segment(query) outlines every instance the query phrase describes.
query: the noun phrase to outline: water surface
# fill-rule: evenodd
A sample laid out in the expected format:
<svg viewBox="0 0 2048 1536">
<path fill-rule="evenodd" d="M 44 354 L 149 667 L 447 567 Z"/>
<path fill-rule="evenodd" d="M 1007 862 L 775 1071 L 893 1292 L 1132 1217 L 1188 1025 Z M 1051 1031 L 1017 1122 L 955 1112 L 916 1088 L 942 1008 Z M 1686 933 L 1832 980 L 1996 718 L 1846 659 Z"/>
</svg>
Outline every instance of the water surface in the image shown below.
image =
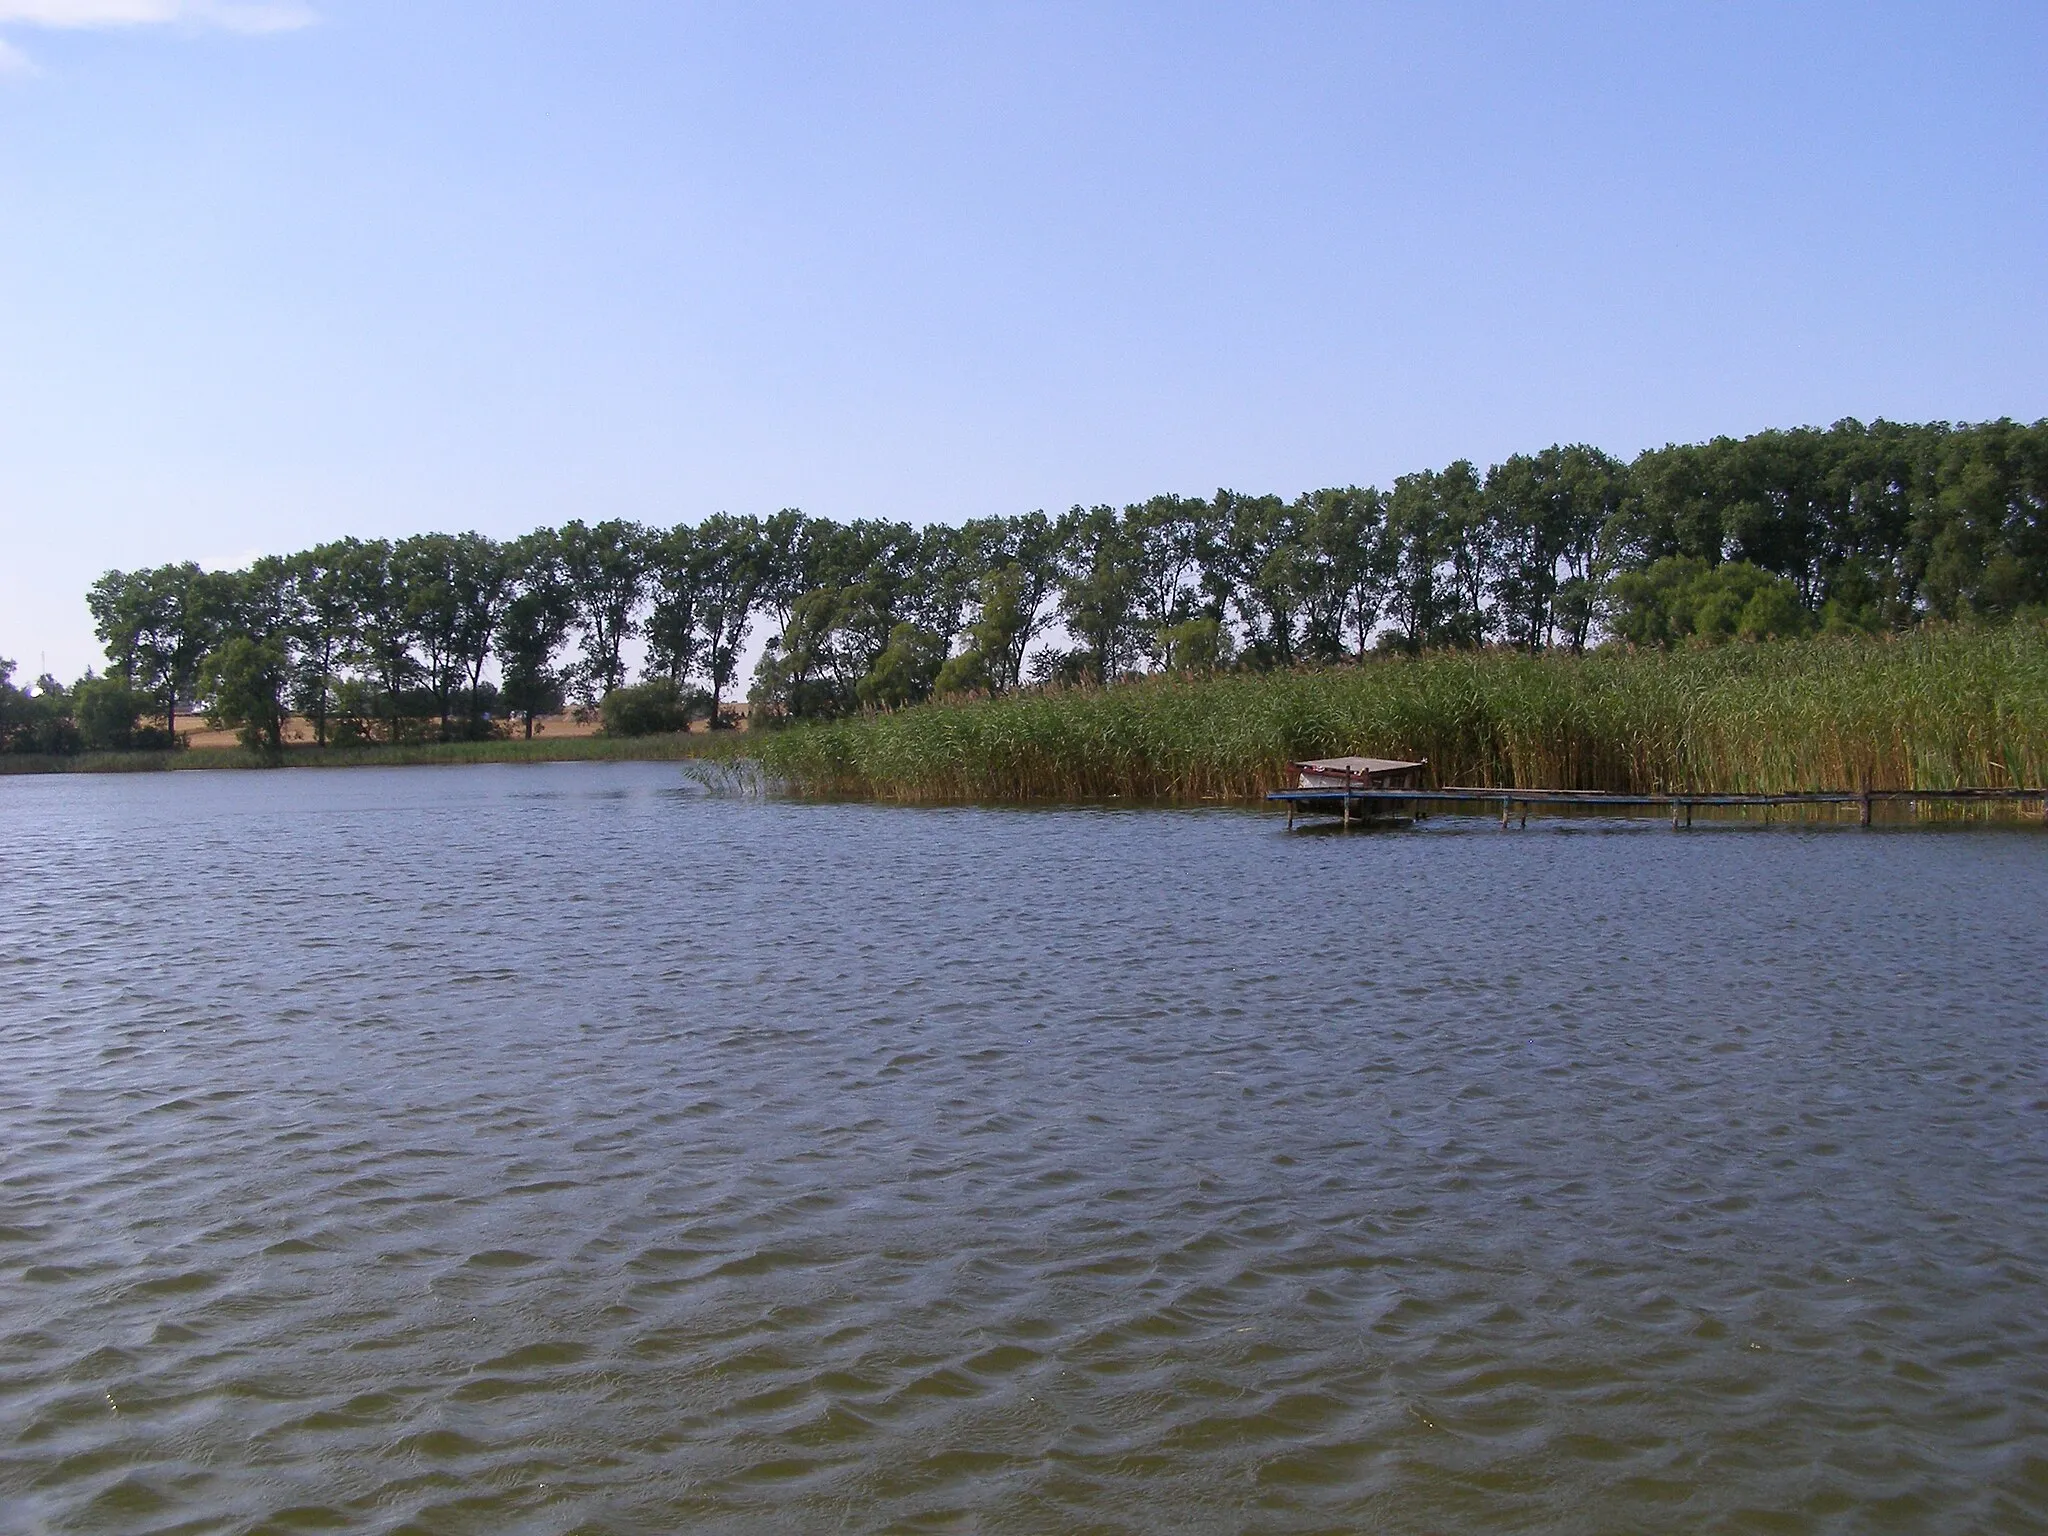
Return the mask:
<svg viewBox="0 0 2048 1536">
<path fill-rule="evenodd" d="M 1254 813 L 929 811 L 712 799 L 664 764 L 0 779 L 0 1528 L 9 1531 L 1631 1531 L 2042 1530 L 2048 1517 L 2048 841 L 2038 833 L 1666 828 L 1436 820 L 1410 832 L 1290 837 Z"/>
</svg>

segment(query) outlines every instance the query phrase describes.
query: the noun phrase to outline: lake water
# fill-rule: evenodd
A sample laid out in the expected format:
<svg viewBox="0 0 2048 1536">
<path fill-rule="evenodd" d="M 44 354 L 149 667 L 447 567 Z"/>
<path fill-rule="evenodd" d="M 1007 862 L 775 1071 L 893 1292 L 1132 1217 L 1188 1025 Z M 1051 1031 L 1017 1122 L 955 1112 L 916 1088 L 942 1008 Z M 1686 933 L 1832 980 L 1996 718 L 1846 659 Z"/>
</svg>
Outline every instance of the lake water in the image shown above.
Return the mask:
<svg viewBox="0 0 2048 1536">
<path fill-rule="evenodd" d="M 1410 831 L 1292 836 L 1253 812 L 917 810 L 713 798 L 665 764 L 0 779 L 0 1531 L 807 1531 L 2039 1531 L 2048 1525 L 2048 842 L 2039 831 L 1792 830 L 1434 820 Z"/>
</svg>

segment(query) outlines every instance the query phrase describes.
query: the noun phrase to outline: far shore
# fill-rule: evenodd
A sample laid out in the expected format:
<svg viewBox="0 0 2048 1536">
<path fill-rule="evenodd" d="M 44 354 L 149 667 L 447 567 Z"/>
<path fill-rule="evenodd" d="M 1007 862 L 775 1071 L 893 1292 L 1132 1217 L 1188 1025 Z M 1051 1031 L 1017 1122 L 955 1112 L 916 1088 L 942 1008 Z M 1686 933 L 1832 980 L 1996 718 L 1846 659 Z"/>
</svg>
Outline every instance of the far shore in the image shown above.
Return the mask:
<svg viewBox="0 0 2048 1536">
<path fill-rule="evenodd" d="M 594 723 L 586 726 L 570 720 L 566 728 L 483 741 L 429 742 L 318 747 L 310 739 L 288 740 L 282 756 L 272 761 L 250 753 L 229 732 L 181 731 L 189 745 L 178 751 L 100 752 L 66 756 L 0 755 L 0 776 L 57 773 L 110 773 L 203 770 L 612 761 L 723 760 L 738 756 L 745 731 L 704 731 L 620 738 L 604 736 Z"/>
<path fill-rule="evenodd" d="M 580 713 L 566 713 L 536 716 L 532 735 L 535 742 L 544 737 L 552 740 L 592 738 L 602 734 L 602 725 L 594 710 Z M 178 723 L 178 735 L 185 749 L 239 749 L 239 737 L 233 729 L 214 729 L 201 717 L 181 718 Z M 283 734 L 288 747 L 313 747 L 317 735 L 313 722 L 306 717 L 294 715 L 287 720 Z M 524 740 L 527 735 L 523 718 L 507 722 L 511 740 Z M 708 723 L 700 721 L 692 724 L 692 732 L 706 732 Z"/>
</svg>

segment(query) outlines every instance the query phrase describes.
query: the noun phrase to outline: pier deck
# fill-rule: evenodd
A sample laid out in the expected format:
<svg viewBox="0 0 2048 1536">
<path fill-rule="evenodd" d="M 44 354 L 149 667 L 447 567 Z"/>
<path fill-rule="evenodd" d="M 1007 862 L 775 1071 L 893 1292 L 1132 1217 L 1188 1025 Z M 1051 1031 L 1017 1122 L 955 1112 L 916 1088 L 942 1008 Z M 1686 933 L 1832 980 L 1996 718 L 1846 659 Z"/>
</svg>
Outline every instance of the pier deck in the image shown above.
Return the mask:
<svg viewBox="0 0 2048 1536">
<path fill-rule="evenodd" d="M 1286 803 L 1290 830 L 1299 814 L 1339 815 L 1347 825 L 1354 817 L 1403 808 L 1417 815 L 1433 804 L 1498 807 L 1503 828 L 1518 813 L 1524 824 L 1530 809 L 1558 808 L 1670 809 L 1673 826 L 1689 825 L 1693 808 L 1763 808 L 1801 806 L 1858 806 L 1861 825 L 1869 826 L 1877 804 L 1931 802 L 2042 802 L 2043 819 L 2048 821 L 2048 788 L 1971 788 L 1940 790 L 1822 790 L 1765 794 L 1707 793 L 1688 792 L 1641 794 L 1592 791 L 1466 787 L 1391 789 L 1309 787 L 1268 792 L 1267 801 Z"/>
</svg>

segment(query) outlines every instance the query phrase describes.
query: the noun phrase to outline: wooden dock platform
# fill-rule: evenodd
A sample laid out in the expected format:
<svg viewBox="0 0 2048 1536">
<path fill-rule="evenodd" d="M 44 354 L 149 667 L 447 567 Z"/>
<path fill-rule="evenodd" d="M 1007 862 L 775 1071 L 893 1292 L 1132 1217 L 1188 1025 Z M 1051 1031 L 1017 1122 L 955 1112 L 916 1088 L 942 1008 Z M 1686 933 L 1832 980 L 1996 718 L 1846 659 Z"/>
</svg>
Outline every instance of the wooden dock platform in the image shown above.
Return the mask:
<svg viewBox="0 0 2048 1536">
<path fill-rule="evenodd" d="M 1590 791 L 1468 787 L 1379 789 L 1317 786 L 1268 792 L 1267 801 L 1287 804 L 1289 830 L 1299 815 L 1338 815 L 1345 824 L 1377 814 L 1423 814 L 1434 805 L 1499 808 L 1502 829 L 1518 816 L 1524 826 L 1530 810 L 1669 809 L 1674 829 L 1690 824 L 1694 808 L 1764 808 L 1804 806 L 1857 806 L 1860 825 L 1871 826 L 1873 811 L 1879 805 L 1905 803 L 2041 802 L 2043 822 L 2048 822 L 2048 788 L 1971 788 L 1940 790 L 1823 790 L 1767 794 L 1665 793 L 1637 794 Z"/>
</svg>

